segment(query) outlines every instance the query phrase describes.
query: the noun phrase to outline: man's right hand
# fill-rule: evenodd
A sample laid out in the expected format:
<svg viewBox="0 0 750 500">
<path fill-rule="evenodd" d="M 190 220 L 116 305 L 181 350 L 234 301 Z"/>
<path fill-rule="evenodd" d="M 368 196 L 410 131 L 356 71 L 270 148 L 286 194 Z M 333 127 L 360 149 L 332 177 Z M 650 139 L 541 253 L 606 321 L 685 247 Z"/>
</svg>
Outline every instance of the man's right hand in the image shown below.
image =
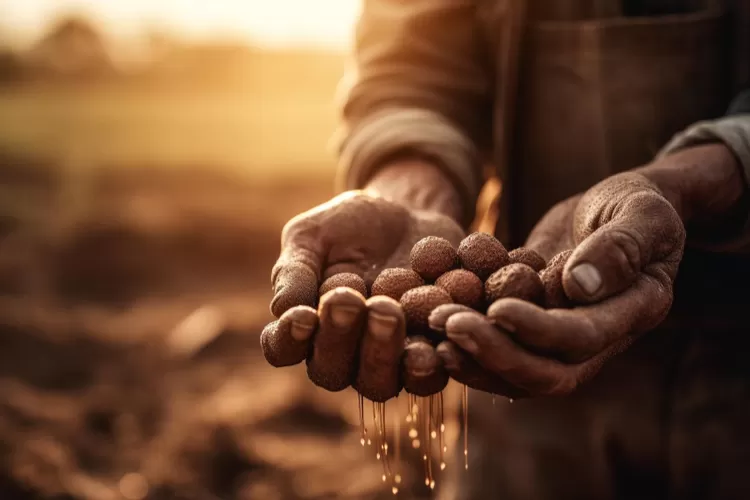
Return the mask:
<svg viewBox="0 0 750 500">
<path fill-rule="evenodd" d="M 365 298 L 354 290 L 339 288 L 319 298 L 318 289 L 323 280 L 335 274 L 349 272 L 363 277 L 368 287 L 383 268 L 408 267 L 411 247 L 424 236 L 440 236 L 458 245 L 465 233 L 453 218 L 436 210 L 416 209 L 371 192 L 349 191 L 292 219 L 283 229 L 281 254 L 273 270 L 274 297 L 271 306 L 272 312 L 278 319 L 265 328 L 260 340 L 265 357 L 273 366 L 290 366 L 306 360 L 309 379 L 317 385 L 330 391 L 339 391 L 351 386 L 368 399 L 381 402 L 394 397 L 401 391 L 403 381 L 433 378 L 439 367 L 439 358 L 425 359 L 420 349 L 414 349 L 414 360 L 406 359 L 405 365 L 412 373 L 402 374 L 402 358 L 406 336 L 404 315 L 398 302 L 386 297 Z"/>
</svg>

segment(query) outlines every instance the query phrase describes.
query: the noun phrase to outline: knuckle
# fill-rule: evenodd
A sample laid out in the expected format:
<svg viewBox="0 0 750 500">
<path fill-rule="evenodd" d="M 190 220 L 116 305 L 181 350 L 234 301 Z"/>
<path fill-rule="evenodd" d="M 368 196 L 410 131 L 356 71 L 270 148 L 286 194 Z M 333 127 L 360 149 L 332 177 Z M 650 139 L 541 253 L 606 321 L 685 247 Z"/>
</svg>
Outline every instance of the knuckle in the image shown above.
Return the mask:
<svg viewBox="0 0 750 500">
<path fill-rule="evenodd" d="M 569 376 L 565 376 L 558 379 L 553 383 L 552 383 L 548 389 L 545 393 L 545 395 L 550 396 L 566 396 L 571 394 L 578 388 L 578 383 L 576 379 Z"/>
<path fill-rule="evenodd" d="M 639 272 L 642 266 L 642 246 L 643 237 L 632 230 L 623 228 L 611 228 L 607 233 L 607 237 L 613 248 L 617 253 L 612 252 L 610 255 L 619 255 L 619 262 L 625 275 L 632 276 Z"/>
<path fill-rule="evenodd" d="M 287 241 L 290 237 L 296 233 L 300 225 L 304 224 L 304 220 L 306 219 L 307 215 L 306 213 L 302 213 L 297 215 L 293 217 L 285 223 L 282 229 L 281 236 L 283 242 Z"/>
</svg>

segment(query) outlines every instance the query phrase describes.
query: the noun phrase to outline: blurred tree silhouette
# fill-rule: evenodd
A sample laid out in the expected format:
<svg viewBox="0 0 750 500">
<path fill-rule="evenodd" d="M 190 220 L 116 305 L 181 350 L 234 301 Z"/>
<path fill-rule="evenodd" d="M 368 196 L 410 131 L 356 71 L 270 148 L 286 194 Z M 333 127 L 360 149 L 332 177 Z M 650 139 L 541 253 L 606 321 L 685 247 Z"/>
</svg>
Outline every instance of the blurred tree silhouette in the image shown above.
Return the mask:
<svg viewBox="0 0 750 500">
<path fill-rule="evenodd" d="M 88 19 L 72 16 L 61 20 L 53 26 L 49 32 L 32 47 L 27 56 L 34 71 L 46 76 L 79 77 L 91 77 L 109 74 L 114 71 L 114 66 L 110 57 L 104 38 Z"/>
<path fill-rule="evenodd" d="M 4 49 L 0 48 L 0 84 L 5 84 L 19 81 L 23 79 L 25 73 L 22 58 L 16 53 L 10 49 Z"/>
</svg>

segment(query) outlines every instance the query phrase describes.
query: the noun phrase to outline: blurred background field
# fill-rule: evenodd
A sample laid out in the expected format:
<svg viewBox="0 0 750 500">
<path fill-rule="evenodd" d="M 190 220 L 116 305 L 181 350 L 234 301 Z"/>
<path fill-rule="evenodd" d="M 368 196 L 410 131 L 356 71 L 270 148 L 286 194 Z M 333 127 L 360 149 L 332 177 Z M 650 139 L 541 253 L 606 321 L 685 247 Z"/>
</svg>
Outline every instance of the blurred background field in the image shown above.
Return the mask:
<svg viewBox="0 0 750 500">
<path fill-rule="evenodd" d="M 354 0 L 259 2 L 163 2 L 104 0 L 0 0 L 0 499 L 311 499 L 392 497 L 380 481 L 379 464 L 359 447 L 356 402 L 351 391 L 332 395 L 311 387 L 301 367 L 276 371 L 265 364 L 259 352 L 258 334 L 269 319 L 270 271 L 278 251 L 280 229 L 288 218 L 327 199 L 333 192 L 334 155 L 328 144 L 336 124 L 334 97 L 355 15 Z M 413 483 L 407 470 L 403 490 Z"/>
</svg>

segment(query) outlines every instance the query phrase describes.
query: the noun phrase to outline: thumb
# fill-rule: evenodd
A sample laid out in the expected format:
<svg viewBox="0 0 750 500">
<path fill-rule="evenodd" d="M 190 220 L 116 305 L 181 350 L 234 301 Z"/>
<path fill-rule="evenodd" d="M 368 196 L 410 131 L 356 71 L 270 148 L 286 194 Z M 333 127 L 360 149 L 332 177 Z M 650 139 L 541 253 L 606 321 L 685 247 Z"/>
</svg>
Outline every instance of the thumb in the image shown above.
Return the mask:
<svg viewBox="0 0 750 500">
<path fill-rule="evenodd" d="M 641 272 L 648 272 L 661 281 L 673 280 L 682 255 L 685 236 L 685 229 L 677 213 L 668 201 L 659 194 L 652 191 L 640 191 L 621 201 L 613 219 L 598 228 L 577 246 L 565 266 L 562 279 L 565 292 L 568 297 L 577 303 L 590 303 L 599 301 L 623 291 L 633 284 Z"/>
<path fill-rule="evenodd" d="M 298 218 L 289 222 L 285 227 L 282 233 L 282 248 L 279 258 L 273 268 L 272 277 L 274 296 L 271 303 L 271 313 L 278 318 L 288 310 L 297 306 L 304 306 L 315 307 L 318 297 L 318 288 L 320 284 L 324 254 L 322 243 L 318 235 L 317 225 L 306 219 Z"/>
</svg>

